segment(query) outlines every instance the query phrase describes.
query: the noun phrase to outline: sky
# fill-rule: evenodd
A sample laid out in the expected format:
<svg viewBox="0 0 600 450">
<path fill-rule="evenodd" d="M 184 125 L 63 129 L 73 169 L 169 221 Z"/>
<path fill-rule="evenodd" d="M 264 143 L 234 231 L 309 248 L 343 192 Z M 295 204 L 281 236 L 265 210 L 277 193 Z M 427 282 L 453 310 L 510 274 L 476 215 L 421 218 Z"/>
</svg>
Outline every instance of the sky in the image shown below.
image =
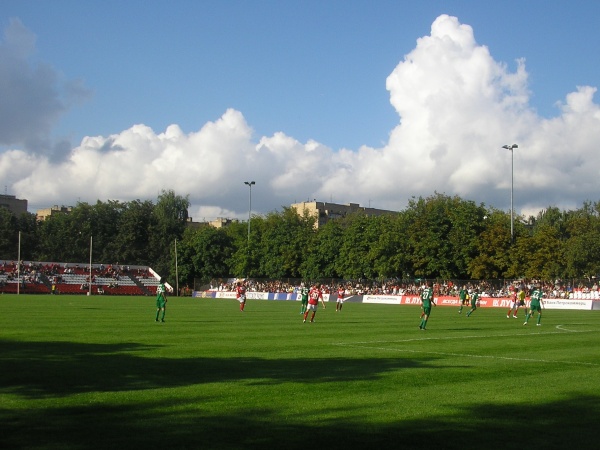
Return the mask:
<svg viewBox="0 0 600 450">
<path fill-rule="evenodd" d="M 189 198 L 192 220 L 247 219 L 251 201 L 252 214 L 268 214 L 298 202 L 314 200 L 402 211 L 411 199 L 441 193 L 509 212 L 512 194 L 516 214 L 529 216 L 551 206 L 569 210 L 600 199 L 600 109 L 596 90 L 600 84 L 599 1 L 517 0 L 490 1 L 282 0 L 153 0 L 0 0 L 0 178 L 2 193 L 28 200 L 29 212 L 52 206 L 75 206 L 78 202 L 155 200 L 167 189 Z M 518 144 L 512 152 L 501 146 Z M 251 191 L 244 181 L 255 181 Z"/>
</svg>

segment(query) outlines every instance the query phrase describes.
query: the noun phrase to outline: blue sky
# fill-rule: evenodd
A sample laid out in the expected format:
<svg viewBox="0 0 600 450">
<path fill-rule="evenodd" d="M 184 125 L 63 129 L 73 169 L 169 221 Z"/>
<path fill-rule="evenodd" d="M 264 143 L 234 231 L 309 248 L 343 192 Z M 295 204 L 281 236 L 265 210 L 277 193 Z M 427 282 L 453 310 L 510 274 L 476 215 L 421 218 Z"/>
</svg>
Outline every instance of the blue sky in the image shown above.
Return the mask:
<svg viewBox="0 0 600 450">
<path fill-rule="evenodd" d="M 242 181 L 256 178 L 252 209 L 262 214 L 307 198 L 401 210 L 411 197 L 443 192 L 505 210 L 509 208 L 510 156 L 499 148 L 506 143 L 520 142 L 515 155 L 515 207 L 518 213 L 532 213 L 549 205 L 572 209 L 587 200 L 597 201 L 599 112 L 594 89 L 600 85 L 598 63 L 600 2 L 592 1 L 355 1 L 0 1 L 0 57 L 0 78 L 0 116 L 0 177 L 8 193 L 30 200 L 30 211 L 56 204 L 72 205 L 78 201 L 152 199 L 164 188 L 190 197 L 194 219 L 247 216 L 247 190 Z"/>
</svg>

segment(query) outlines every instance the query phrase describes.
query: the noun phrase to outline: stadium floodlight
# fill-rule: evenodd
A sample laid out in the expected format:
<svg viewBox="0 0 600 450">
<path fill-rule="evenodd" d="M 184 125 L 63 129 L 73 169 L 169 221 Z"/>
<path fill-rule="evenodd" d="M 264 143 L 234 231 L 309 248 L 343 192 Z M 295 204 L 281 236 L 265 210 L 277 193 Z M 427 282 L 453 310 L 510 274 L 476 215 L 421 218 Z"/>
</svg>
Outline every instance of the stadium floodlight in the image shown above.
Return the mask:
<svg viewBox="0 0 600 450">
<path fill-rule="evenodd" d="M 514 241 L 514 221 L 513 200 L 514 178 L 514 149 L 519 147 L 516 143 L 511 145 L 503 145 L 502 148 L 509 150 L 511 153 L 511 183 L 510 206 L 510 212 L 511 234 L 511 243 L 515 242 Z"/>
<path fill-rule="evenodd" d="M 255 181 L 245 181 L 244 184 L 249 186 L 249 203 L 248 224 L 248 235 L 247 240 L 248 238 L 248 245 L 250 241 L 250 223 L 251 215 L 252 195 L 252 186 L 256 184 Z"/>
</svg>

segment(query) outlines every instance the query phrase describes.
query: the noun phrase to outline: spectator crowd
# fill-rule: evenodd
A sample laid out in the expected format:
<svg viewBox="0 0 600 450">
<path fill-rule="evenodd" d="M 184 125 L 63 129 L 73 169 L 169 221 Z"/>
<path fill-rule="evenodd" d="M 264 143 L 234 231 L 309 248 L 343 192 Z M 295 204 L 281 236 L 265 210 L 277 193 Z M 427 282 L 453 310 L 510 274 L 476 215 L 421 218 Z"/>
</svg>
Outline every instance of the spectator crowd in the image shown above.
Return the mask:
<svg viewBox="0 0 600 450">
<path fill-rule="evenodd" d="M 588 283 L 578 282 L 574 288 L 572 283 L 557 279 L 553 283 L 540 280 L 522 280 L 499 281 L 475 280 L 466 281 L 456 280 L 430 280 L 433 284 L 433 288 L 436 296 L 447 296 L 458 297 L 459 290 L 464 287 L 469 292 L 479 291 L 481 297 L 504 298 L 510 297 L 513 292 L 522 290 L 529 293 L 535 285 L 540 286 L 546 298 L 566 299 L 575 291 L 586 293 L 598 291 L 598 284 L 594 279 Z M 340 288 L 344 288 L 346 296 L 357 295 L 419 295 L 428 280 L 422 279 L 412 281 L 390 280 L 381 282 L 361 280 L 357 281 L 333 280 L 325 282 L 307 282 L 308 285 L 318 284 L 326 295 L 336 291 Z M 286 293 L 298 293 L 302 282 L 298 280 L 274 280 L 246 279 L 247 290 L 251 292 Z M 213 280 L 207 290 L 231 292 L 235 290 L 238 279 L 233 278 L 225 280 Z"/>
</svg>

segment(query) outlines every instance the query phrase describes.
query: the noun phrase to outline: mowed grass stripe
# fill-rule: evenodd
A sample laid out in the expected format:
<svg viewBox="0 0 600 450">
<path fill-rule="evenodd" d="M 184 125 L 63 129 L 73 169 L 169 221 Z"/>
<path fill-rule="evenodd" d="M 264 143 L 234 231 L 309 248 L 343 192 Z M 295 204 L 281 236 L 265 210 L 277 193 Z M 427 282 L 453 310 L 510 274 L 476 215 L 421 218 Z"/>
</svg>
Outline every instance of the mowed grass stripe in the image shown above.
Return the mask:
<svg viewBox="0 0 600 450">
<path fill-rule="evenodd" d="M 411 306 L 346 304 L 338 314 L 333 303 L 318 311 L 315 324 L 302 323 L 298 302 L 250 301 L 242 314 L 235 300 L 171 298 L 167 306 L 166 323 L 156 323 L 153 297 L 19 296 L 2 295 L 0 299 L 5 319 L 0 329 L 0 419 L 4 425 L 0 442 L 5 448 L 66 449 L 122 447 L 133 448 L 364 448 L 387 447 L 480 449 L 493 447 L 522 448 L 525 438 L 530 449 L 567 445 L 585 448 L 595 442 L 594 426 L 600 414 L 598 312 L 545 310 L 541 327 L 536 327 L 534 319 L 524 328 L 523 317 L 507 319 L 503 309 L 480 309 L 467 319 L 454 308 L 434 308 L 426 333 L 418 330 L 420 308 Z M 536 430 L 535 437 L 512 432 L 526 426 Z"/>
</svg>

